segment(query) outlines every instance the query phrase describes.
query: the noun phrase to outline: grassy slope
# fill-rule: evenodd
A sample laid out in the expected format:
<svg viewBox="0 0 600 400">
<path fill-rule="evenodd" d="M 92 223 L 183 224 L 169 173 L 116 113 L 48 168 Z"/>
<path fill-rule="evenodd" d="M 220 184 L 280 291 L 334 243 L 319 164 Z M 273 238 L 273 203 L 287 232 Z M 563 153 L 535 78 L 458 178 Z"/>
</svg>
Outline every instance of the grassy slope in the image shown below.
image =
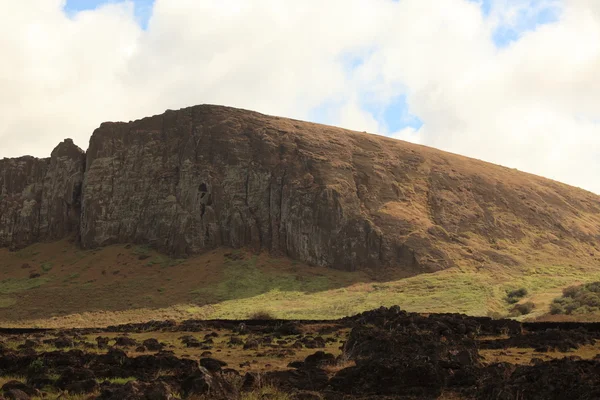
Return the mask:
<svg viewBox="0 0 600 400">
<path fill-rule="evenodd" d="M 272 258 L 265 254 L 254 255 L 238 250 L 219 249 L 187 260 L 174 260 L 143 247 L 118 245 L 91 251 L 82 251 L 67 241 L 37 244 L 15 253 L 0 248 L 0 320 L 3 325 L 74 326 L 97 326 L 154 319 L 223 318 L 245 318 L 257 310 L 267 311 L 281 318 L 300 318 L 319 319 L 336 318 L 380 306 L 397 304 L 410 311 L 427 312 L 460 312 L 476 315 L 486 315 L 490 310 L 506 314 L 510 307 L 504 300 L 507 289 L 528 288 L 529 295 L 520 301 L 532 301 L 537 305 L 531 317 L 545 313 L 550 302 L 561 293 L 562 288 L 573 284 L 600 280 L 600 270 L 585 266 L 564 265 L 517 267 L 496 267 L 476 270 L 470 267 L 454 268 L 436 273 L 403 278 L 383 273 L 345 272 L 309 266 L 284 258 Z M 39 277 L 29 279 L 30 273 L 40 273 Z"/>
</svg>

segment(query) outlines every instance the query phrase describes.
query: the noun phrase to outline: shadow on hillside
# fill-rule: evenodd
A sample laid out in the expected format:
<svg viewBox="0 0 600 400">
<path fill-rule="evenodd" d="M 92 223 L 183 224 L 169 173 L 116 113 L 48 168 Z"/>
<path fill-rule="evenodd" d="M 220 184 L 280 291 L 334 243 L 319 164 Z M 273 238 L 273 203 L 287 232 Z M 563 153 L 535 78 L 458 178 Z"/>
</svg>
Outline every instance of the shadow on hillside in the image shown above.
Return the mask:
<svg viewBox="0 0 600 400">
<path fill-rule="evenodd" d="M 13 261 L 0 260 L 0 321 L 43 319 L 87 312 L 118 312 L 139 309 L 161 309 L 184 304 L 203 306 L 234 300 L 254 299 L 266 294 L 277 301 L 293 301 L 302 296 L 340 289 L 368 292 L 370 285 L 399 280 L 411 275 L 397 271 L 370 271 L 348 272 L 320 267 L 313 267 L 285 258 L 274 258 L 266 254 L 251 254 L 242 250 L 216 249 L 211 255 L 189 260 L 174 260 L 142 247 L 121 245 L 90 251 L 83 251 L 65 243 L 40 245 L 12 255 Z M 30 279 L 38 268 L 43 277 Z M 304 299 L 296 307 L 305 307 L 311 302 Z M 344 293 L 335 293 L 340 299 L 343 307 Z M 31 268 L 24 268 L 19 264 L 27 265 Z"/>
</svg>

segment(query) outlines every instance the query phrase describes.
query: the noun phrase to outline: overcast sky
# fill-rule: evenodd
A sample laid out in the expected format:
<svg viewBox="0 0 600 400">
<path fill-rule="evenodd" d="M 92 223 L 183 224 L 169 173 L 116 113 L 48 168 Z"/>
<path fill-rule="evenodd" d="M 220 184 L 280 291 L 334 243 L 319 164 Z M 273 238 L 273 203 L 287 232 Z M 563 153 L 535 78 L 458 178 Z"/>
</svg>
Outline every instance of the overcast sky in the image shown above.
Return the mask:
<svg viewBox="0 0 600 400">
<path fill-rule="evenodd" d="M 0 158 L 23 155 L 48 156 L 57 143 L 69 136 L 85 150 L 92 131 L 103 121 L 129 120 L 201 103 L 222 104 L 396 137 L 531 172 L 600 193 L 600 0 L 147 0 L 125 1 L 87 0 L 0 0 L 2 20 L 0 27 Z"/>
</svg>

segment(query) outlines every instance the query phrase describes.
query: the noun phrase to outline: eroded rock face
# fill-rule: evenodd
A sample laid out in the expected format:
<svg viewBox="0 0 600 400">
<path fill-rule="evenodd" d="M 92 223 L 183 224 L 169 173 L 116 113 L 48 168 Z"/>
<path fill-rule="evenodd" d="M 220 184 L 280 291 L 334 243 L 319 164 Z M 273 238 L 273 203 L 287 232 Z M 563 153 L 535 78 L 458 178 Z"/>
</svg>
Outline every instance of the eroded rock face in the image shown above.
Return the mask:
<svg viewBox="0 0 600 400">
<path fill-rule="evenodd" d="M 8 247 L 12 249 L 18 249 L 39 241 L 59 239 L 78 232 L 79 224 L 81 189 L 85 164 L 85 153 L 70 140 L 66 139 L 54 149 L 50 158 L 40 159 L 26 156 L 14 159 L 0 159 L 0 247 Z"/>
<path fill-rule="evenodd" d="M 189 255 L 222 245 L 234 247 L 250 246 L 255 249 L 281 253 L 312 264 L 353 270 L 360 267 L 401 266 L 413 272 L 446 267 L 451 263 L 445 253 L 433 246 L 428 236 L 418 233 L 415 224 L 406 215 L 390 216 L 380 208 L 386 203 L 403 201 L 406 195 L 396 189 L 398 179 L 410 180 L 406 173 L 419 167 L 424 158 L 407 149 L 388 161 L 394 165 L 387 170 L 379 169 L 372 157 L 386 151 L 384 143 L 368 136 L 351 133 L 343 136 L 338 129 L 295 121 L 264 116 L 256 113 L 222 107 L 199 106 L 176 111 L 130 123 L 106 123 L 94 132 L 90 142 L 84 186 L 81 238 L 84 248 L 126 242 L 149 243 L 160 250 L 178 255 Z"/>
<path fill-rule="evenodd" d="M 536 257 L 555 264 L 576 259 L 579 264 L 596 265 L 600 257 L 600 196 L 529 174 L 389 138 L 219 106 L 204 105 L 174 111 L 128 123 L 104 123 L 94 132 L 86 155 L 69 141 L 60 144 L 49 159 L 20 158 L 0 160 L 0 247 L 19 248 L 39 240 L 56 239 L 77 234 L 84 249 L 118 243 L 146 244 L 171 255 L 188 256 L 221 246 L 242 247 L 284 255 L 312 264 L 348 270 L 391 267 L 410 275 L 444 269 L 457 263 L 468 266 L 535 264 Z"/>
</svg>

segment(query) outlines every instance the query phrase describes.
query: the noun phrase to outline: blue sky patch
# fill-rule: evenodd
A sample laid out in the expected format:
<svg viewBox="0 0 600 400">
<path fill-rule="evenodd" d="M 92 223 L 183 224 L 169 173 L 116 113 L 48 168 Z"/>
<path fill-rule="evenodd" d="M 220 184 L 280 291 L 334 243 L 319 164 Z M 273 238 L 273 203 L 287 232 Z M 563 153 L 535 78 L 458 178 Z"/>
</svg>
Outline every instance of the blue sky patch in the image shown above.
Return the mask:
<svg viewBox="0 0 600 400">
<path fill-rule="evenodd" d="M 546 0 L 529 0 L 528 4 L 520 9 L 513 23 L 498 26 L 492 34 L 492 38 L 496 46 L 500 48 L 505 47 L 517 40 L 526 32 L 535 30 L 539 26 L 555 22 L 560 18 L 560 10 L 553 4 Z M 482 13 L 485 17 L 489 17 L 494 10 L 494 0 L 469 0 L 480 5 Z"/>
<path fill-rule="evenodd" d="M 120 3 L 125 1 L 123 0 L 67 0 L 64 9 L 67 14 L 71 16 L 81 11 L 89 10 L 93 10 L 104 4 L 113 3 Z M 151 15 L 154 2 L 154 0 L 130 0 L 134 5 L 134 12 L 140 26 L 144 29 L 146 29 Z"/>
<path fill-rule="evenodd" d="M 394 98 L 385 108 L 382 113 L 382 117 L 390 133 L 391 132 L 395 132 L 407 127 L 411 127 L 418 130 L 423 124 L 423 123 L 417 116 L 410 114 L 406 96 L 404 94 Z"/>
</svg>

